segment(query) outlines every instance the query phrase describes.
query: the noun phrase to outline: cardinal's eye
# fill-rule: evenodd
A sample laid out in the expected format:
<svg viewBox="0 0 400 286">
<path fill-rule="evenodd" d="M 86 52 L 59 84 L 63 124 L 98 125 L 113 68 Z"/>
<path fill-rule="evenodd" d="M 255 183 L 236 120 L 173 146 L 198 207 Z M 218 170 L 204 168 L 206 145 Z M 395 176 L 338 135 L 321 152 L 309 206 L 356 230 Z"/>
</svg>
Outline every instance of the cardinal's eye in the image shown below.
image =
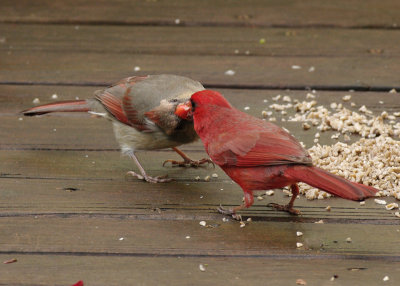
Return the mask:
<svg viewBox="0 0 400 286">
<path fill-rule="evenodd" d="M 196 104 L 193 100 L 191 100 L 192 110 L 193 112 L 195 110 Z"/>
</svg>

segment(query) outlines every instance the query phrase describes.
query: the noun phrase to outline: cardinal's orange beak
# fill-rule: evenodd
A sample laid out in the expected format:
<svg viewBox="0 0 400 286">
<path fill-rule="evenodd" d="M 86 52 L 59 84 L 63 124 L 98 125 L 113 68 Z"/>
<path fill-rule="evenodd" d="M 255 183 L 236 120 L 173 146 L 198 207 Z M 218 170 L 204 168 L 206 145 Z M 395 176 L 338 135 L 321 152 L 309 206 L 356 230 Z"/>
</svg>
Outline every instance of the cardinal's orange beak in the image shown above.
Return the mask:
<svg viewBox="0 0 400 286">
<path fill-rule="evenodd" d="M 187 120 L 192 120 L 192 105 L 190 101 L 186 101 L 188 102 L 178 104 L 177 108 L 176 106 L 175 115 L 176 115 L 182 119 Z"/>
</svg>

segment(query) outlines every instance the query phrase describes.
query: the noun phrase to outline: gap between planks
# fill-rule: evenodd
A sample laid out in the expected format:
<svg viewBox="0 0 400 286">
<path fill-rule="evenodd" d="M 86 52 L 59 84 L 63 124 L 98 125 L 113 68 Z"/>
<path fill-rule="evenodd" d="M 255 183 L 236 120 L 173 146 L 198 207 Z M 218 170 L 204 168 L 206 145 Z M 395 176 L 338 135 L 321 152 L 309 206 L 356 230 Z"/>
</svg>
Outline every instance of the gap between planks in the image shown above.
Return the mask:
<svg viewBox="0 0 400 286">
<path fill-rule="evenodd" d="M 292 260 L 311 260 L 315 259 L 324 260 L 349 260 L 376 261 L 383 261 L 400 262 L 400 256 L 394 255 L 382 255 L 344 254 L 286 254 L 282 253 L 276 254 L 228 254 L 223 252 L 214 254 L 204 253 L 192 253 L 194 254 L 186 253 L 143 253 L 139 252 L 135 253 L 133 252 L 129 253 L 111 252 L 65 252 L 53 251 L 55 252 L 47 251 L 0 251 L 0 255 L 29 255 L 52 256 L 78 256 L 82 257 L 86 256 L 99 257 L 174 257 L 200 258 L 198 257 L 213 258 L 244 258 L 267 259 Z"/>
<path fill-rule="evenodd" d="M 216 89 L 251 90 L 275 90 L 278 92 L 283 90 L 304 91 L 314 90 L 323 91 L 358 91 L 363 92 L 367 91 L 376 92 L 381 92 L 386 93 L 393 89 L 400 90 L 400 86 L 366 86 L 346 85 L 342 86 L 338 85 L 295 85 L 287 84 L 283 85 L 253 84 L 226 84 L 220 83 L 218 84 L 208 83 L 205 81 L 201 82 L 206 89 Z M 0 81 L 0 85 L 40 86 L 81 87 L 104 87 L 111 86 L 113 82 L 56 82 L 34 81 Z"/>
</svg>

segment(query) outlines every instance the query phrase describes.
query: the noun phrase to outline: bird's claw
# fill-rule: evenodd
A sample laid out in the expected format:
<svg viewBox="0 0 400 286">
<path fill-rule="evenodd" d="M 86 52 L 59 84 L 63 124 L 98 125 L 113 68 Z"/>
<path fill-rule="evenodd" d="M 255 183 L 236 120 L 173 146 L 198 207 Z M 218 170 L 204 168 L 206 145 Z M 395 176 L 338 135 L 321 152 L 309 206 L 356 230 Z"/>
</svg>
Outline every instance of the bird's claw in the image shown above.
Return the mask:
<svg viewBox="0 0 400 286">
<path fill-rule="evenodd" d="M 230 216 L 234 219 L 240 221 L 242 221 L 242 219 L 241 215 L 236 214 L 233 210 L 234 209 L 229 208 L 225 208 L 220 205 L 217 209 L 220 214 L 221 212 L 221 214 Z"/>
<path fill-rule="evenodd" d="M 147 175 L 147 174 L 143 176 L 143 175 L 137 173 L 132 171 L 127 172 L 127 175 L 131 175 L 139 179 L 139 180 L 143 180 L 148 182 L 151 183 L 161 183 L 170 182 L 174 180 L 170 178 L 167 178 L 167 175 L 163 176 L 152 177 Z"/>
<path fill-rule="evenodd" d="M 301 213 L 300 211 L 293 208 L 293 207 L 288 204 L 289 205 L 282 205 L 274 203 L 270 203 L 266 206 L 269 206 L 281 211 L 285 211 L 293 215 L 300 215 Z"/>
<path fill-rule="evenodd" d="M 212 164 L 215 169 L 215 165 L 214 163 L 211 159 L 205 158 L 204 158 L 200 160 L 190 160 L 178 161 L 170 159 L 166 160 L 162 163 L 164 167 L 166 163 L 170 163 L 173 165 L 171 166 L 186 167 L 199 167 L 204 164 L 206 163 L 208 164 Z"/>
</svg>

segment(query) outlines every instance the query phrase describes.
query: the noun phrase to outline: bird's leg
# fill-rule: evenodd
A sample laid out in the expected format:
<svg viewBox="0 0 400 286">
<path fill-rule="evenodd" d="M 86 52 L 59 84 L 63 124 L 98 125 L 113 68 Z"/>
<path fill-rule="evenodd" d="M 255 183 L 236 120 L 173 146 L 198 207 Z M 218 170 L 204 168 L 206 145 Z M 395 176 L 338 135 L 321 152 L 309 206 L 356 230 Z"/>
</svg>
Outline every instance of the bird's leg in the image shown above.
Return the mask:
<svg viewBox="0 0 400 286">
<path fill-rule="evenodd" d="M 286 205 L 281 205 L 273 203 L 268 204 L 268 206 L 274 207 L 275 209 L 288 212 L 293 215 L 299 215 L 300 213 L 300 211 L 293 208 L 294 202 L 297 197 L 299 193 L 299 188 L 297 184 L 292 184 L 291 187 L 292 196 L 288 204 Z"/>
<path fill-rule="evenodd" d="M 129 152 L 128 155 L 133 159 L 140 171 L 141 175 L 136 173 L 137 172 L 130 171 L 126 173 L 129 174 L 139 179 L 144 180 L 151 183 L 158 183 L 169 182 L 173 180 L 165 177 L 167 176 L 150 177 L 152 176 L 147 175 L 147 174 L 142 166 L 134 153 L 135 152 Z"/>
<path fill-rule="evenodd" d="M 254 203 L 254 199 L 253 195 L 251 191 L 244 191 L 244 203 L 236 207 L 227 209 L 228 208 L 224 208 L 220 205 L 217 209 L 219 213 L 232 216 L 232 218 L 237 220 L 241 220 L 241 215 L 237 215 L 236 212 L 246 208 L 248 208 Z"/>
<path fill-rule="evenodd" d="M 196 161 L 191 159 L 183 152 L 179 149 L 175 147 L 172 147 L 172 149 L 180 155 L 183 159 L 183 161 L 178 161 L 170 159 L 167 160 L 163 162 L 163 166 L 165 166 L 166 163 L 170 162 L 173 166 L 186 167 L 186 166 L 191 167 L 198 167 L 201 165 L 206 163 L 211 164 L 212 164 L 214 168 L 215 166 L 211 159 L 205 158 Z"/>
</svg>

